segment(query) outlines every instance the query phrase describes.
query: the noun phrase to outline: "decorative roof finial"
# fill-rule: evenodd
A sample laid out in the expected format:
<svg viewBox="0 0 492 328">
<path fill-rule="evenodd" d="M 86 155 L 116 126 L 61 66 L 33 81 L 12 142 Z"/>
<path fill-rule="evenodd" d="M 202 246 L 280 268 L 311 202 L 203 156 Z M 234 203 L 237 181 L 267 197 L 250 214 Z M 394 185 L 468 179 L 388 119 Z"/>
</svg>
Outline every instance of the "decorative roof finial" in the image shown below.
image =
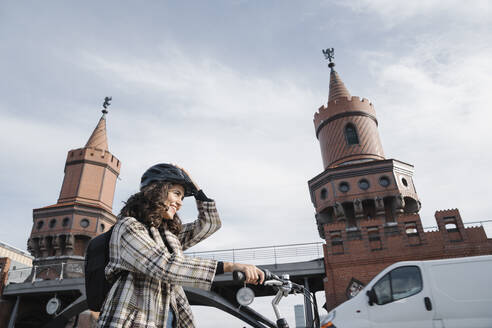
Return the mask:
<svg viewBox="0 0 492 328">
<path fill-rule="evenodd" d="M 105 97 L 103 105 L 104 110 L 103 108 L 102 112 L 103 114 L 107 114 L 108 113 L 107 109 L 111 104 L 112 97 L 111 96 L 109 97 Z"/>
<path fill-rule="evenodd" d="M 334 48 L 328 48 L 324 50 L 321 50 L 325 57 L 325 59 L 329 60 L 329 62 L 328 66 L 332 71 L 335 64 L 333 61 L 334 59 Z"/>
</svg>

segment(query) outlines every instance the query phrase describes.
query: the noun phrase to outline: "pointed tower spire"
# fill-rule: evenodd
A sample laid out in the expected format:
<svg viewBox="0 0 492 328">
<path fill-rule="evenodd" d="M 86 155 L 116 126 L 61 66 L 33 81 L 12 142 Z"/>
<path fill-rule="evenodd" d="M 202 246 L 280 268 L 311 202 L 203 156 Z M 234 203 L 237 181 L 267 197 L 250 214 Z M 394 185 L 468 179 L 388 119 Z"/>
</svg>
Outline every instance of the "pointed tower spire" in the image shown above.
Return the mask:
<svg viewBox="0 0 492 328">
<path fill-rule="evenodd" d="M 331 67 L 330 79 L 329 94 L 328 102 L 341 98 L 350 98 L 351 96 L 349 92 L 338 74 L 335 70 Z"/>
<path fill-rule="evenodd" d="M 103 150 L 108 151 L 108 145 L 106 131 L 106 123 L 105 114 L 103 114 L 94 130 L 91 135 L 85 146 L 87 148 L 94 148 Z"/>
<path fill-rule="evenodd" d="M 105 97 L 105 100 L 103 104 L 104 109 L 102 111 L 103 114 L 85 146 L 87 148 L 93 148 L 100 149 L 105 151 L 109 151 L 108 146 L 106 130 L 106 114 L 108 113 L 107 108 L 110 104 L 112 97 Z"/>
<path fill-rule="evenodd" d="M 329 95 L 328 102 L 341 98 L 350 98 L 351 96 L 337 72 L 334 69 L 335 64 L 333 60 L 334 60 L 334 48 L 329 48 L 322 51 L 325 57 L 329 62 L 328 66 L 330 69 L 330 76 Z"/>
</svg>

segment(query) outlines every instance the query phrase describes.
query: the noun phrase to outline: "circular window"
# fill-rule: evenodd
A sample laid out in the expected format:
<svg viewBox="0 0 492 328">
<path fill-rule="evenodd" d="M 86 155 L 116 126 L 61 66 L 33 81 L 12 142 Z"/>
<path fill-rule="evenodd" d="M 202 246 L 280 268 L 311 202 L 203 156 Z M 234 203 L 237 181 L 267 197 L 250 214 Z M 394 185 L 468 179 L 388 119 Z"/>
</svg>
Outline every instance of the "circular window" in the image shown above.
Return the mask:
<svg viewBox="0 0 492 328">
<path fill-rule="evenodd" d="M 348 192 L 350 188 L 349 189 L 349 184 L 346 182 L 341 182 L 339 185 L 339 189 L 340 191 L 346 193 L 344 192 Z"/>
<path fill-rule="evenodd" d="M 49 224 L 50 229 L 51 228 L 54 228 L 56 224 L 56 219 L 52 219 Z"/>
<path fill-rule="evenodd" d="M 100 224 L 100 230 L 103 231 L 104 231 L 105 227 L 105 225 L 104 224 Z"/>
<path fill-rule="evenodd" d="M 401 179 L 403 185 L 406 187 L 408 187 L 408 183 L 406 179 L 404 178 Z"/>
<path fill-rule="evenodd" d="M 322 188 L 324 189 L 321 189 L 320 196 L 322 200 L 326 199 L 327 197 L 328 192 L 326 188 Z"/>
<path fill-rule="evenodd" d="M 368 180 L 366 179 L 363 179 L 359 180 L 358 184 L 360 188 L 360 189 L 365 190 L 369 189 L 370 185 Z"/>
<path fill-rule="evenodd" d="M 37 228 L 38 230 L 42 228 L 44 224 L 44 221 L 38 221 L 37 226 Z"/>
<path fill-rule="evenodd" d="M 390 185 L 390 181 L 388 177 L 384 176 L 379 179 L 379 184 L 384 187 L 388 187 Z"/>
<path fill-rule="evenodd" d="M 69 225 L 70 219 L 67 217 L 65 217 L 62 222 L 62 226 L 65 227 L 67 227 Z"/>
<path fill-rule="evenodd" d="M 80 221 L 80 225 L 81 227 L 86 228 L 88 227 L 90 223 L 88 219 L 85 218 Z"/>
</svg>

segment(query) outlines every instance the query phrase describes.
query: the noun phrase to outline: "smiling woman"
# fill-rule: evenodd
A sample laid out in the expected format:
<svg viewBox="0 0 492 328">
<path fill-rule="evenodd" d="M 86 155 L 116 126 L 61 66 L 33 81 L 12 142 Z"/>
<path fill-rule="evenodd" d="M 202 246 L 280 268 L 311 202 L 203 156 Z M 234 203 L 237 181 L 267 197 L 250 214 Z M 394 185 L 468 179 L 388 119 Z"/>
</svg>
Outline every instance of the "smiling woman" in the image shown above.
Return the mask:
<svg viewBox="0 0 492 328">
<path fill-rule="evenodd" d="M 168 230 L 177 235 L 182 227 L 181 221 L 176 212 L 181 206 L 181 202 L 184 195 L 184 188 L 180 185 L 165 181 L 159 181 L 144 187 L 142 191 L 135 194 L 130 197 L 125 204 L 120 213 L 119 217 L 133 217 L 145 225 L 155 227 L 161 231 Z"/>
<path fill-rule="evenodd" d="M 208 198 L 183 169 L 169 164 L 157 164 L 146 171 L 141 180 L 141 191 L 131 196 L 121 211 L 113 231 L 109 245 L 109 262 L 105 269 L 106 278 L 112 286 L 102 306 L 102 310 L 98 322 L 98 327 L 153 327 L 166 328 L 195 326 L 190 306 L 182 287 L 186 286 L 210 290 L 215 274 L 237 270 L 245 272 L 247 283 L 262 283 L 265 274 L 259 269 L 252 265 L 223 262 L 186 256 L 183 251 L 208 237 L 222 226 L 213 200 Z M 183 198 L 193 195 L 197 201 L 198 219 L 191 223 L 183 225 L 177 214 L 181 207 Z"/>
</svg>

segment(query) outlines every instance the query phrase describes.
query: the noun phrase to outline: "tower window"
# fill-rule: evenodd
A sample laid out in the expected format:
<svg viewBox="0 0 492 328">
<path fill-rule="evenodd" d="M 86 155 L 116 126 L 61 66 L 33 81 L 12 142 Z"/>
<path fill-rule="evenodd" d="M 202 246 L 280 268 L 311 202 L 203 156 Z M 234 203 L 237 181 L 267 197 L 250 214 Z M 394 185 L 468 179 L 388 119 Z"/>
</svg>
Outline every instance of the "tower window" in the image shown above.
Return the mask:
<svg viewBox="0 0 492 328">
<path fill-rule="evenodd" d="M 454 217 L 445 217 L 444 220 L 445 227 L 448 233 L 449 232 L 454 232 L 458 231 L 458 228 L 456 222 L 456 218 Z"/>
<path fill-rule="evenodd" d="M 344 181 L 339 184 L 339 189 L 340 191 L 346 193 L 344 192 L 348 192 L 350 188 L 348 183 Z"/>
<path fill-rule="evenodd" d="M 322 200 L 326 199 L 327 198 L 327 194 L 328 192 L 326 188 L 322 188 L 324 189 L 321 189 L 320 196 Z"/>
<path fill-rule="evenodd" d="M 56 224 L 56 219 L 52 219 L 49 224 L 50 229 L 51 228 L 54 228 Z"/>
<path fill-rule="evenodd" d="M 105 229 L 105 225 L 104 224 L 100 224 L 100 231 L 104 231 Z"/>
<path fill-rule="evenodd" d="M 339 245 L 343 244 L 343 241 L 341 231 L 331 231 L 330 233 L 330 237 L 332 245 Z"/>
<path fill-rule="evenodd" d="M 407 222 L 409 223 L 405 223 L 405 233 L 409 236 L 414 236 L 418 235 L 418 233 L 417 226 L 415 222 Z"/>
<path fill-rule="evenodd" d="M 366 179 L 360 179 L 358 183 L 360 188 L 363 190 L 365 190 L 369 189 L 370 185 L 368 180 Z"/>
<path fill-rule="evenodd" d="M 352 145 L 359 144 L 359 140 L 355 126 L 351 123 L 350 123 L 345 126 L 345 135 L 348 145 Z"/>
<path fill-rule="evenodd" d="M 44 221 L 38 221 L 37 226 L 37 228 L 38 230 L 42 228 L 44 224 Z"/>
<path fill-rule="evenodd" d="M 65 217 L 62 222 L 62 226 L 65 227 L 67 227 L 69 224 L 70 219 L 67 217 Z"/>
<path fill-rule="evenodd" d="M 384 176 L 381 176 L 379 180 L 379 184 L 384 187 L 388 187 L 390 185 L 390 181 L 388 177 Z"/>
<path fill-rule="evenodd" d="M 80 225 L 82 228 L 86 228 L 88 227 L 90 223 L 88 219 L 85 218 L 80 221 Z"/>
</svg>

